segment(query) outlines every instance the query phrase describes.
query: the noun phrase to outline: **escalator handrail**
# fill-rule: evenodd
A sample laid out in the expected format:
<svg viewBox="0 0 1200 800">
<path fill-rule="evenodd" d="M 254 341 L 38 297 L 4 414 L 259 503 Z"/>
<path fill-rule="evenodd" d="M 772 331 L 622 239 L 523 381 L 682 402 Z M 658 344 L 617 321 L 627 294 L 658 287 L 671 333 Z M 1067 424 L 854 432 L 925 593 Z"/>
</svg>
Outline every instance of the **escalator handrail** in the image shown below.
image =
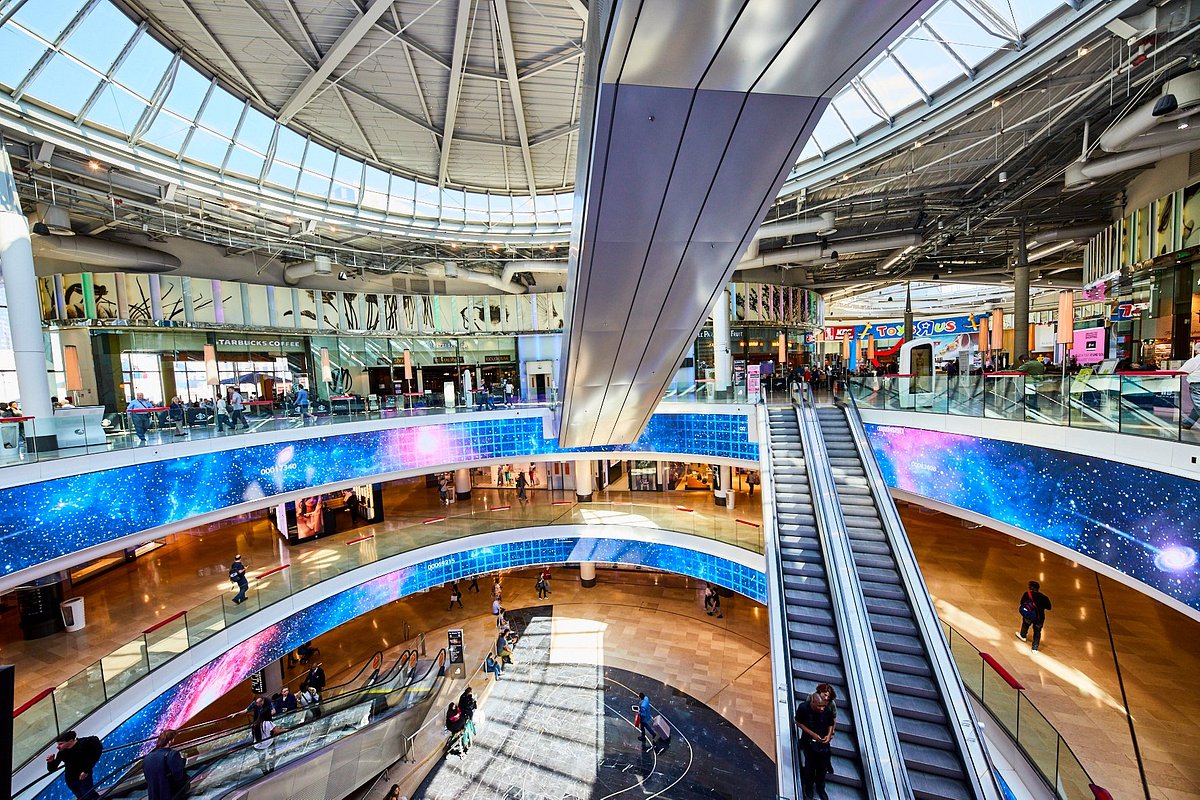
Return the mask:
<svg viewBox="0 0 1200 800">
<path fill-rule="evenodd" d="M 809 386 L 801 389 L 801 404 L 796 407 L 815 516 L 828 580 L 829 592 L 839 637 L 839 646 L 844 662 L 849 699 L 853 713 L 868 796 L 874 800 L 914 797 L 888 695 L 881 662 L 873 635 L 865 597 L 858 575 L 835 482 L 816 414 L 816 405 Z"/>
<path fill-rule="evenodd" d="M 917 630 L 924 643 L 930 666 L 950 720 L 949 728 L 954 736 L 971 780 L 974 797 L 984 800 L 1000 800 L 1001 793 L 996 781 L 994 767 L 983 744 L 979 724 L 954 660 L 910 542 L 870 445 L 857 406 L 852 402 L 844 407 L 850 431 L 901 579 L 904 585 Z"/>
<path fill-rule="evenodd" d="M 789 650 L 786 637 L 787 621 L 782 569 L 779 554 L 777 514 L 767 405 L 761 403 L 756 405 L 758 438 L 760 445 L 760 480 L 767 589 L 767 597 L 775 600 L 767 604 L 770 631 L 771 671 L 774 699 L 775 728 L 780 733 L 775 737 L 778 797 L 784 800 L 794 800 L 802 795 L 798 789 L 800 759 L 796 735 L 782 735 L 794 730 L 794 694 L 789 663 Z"/>
</svg>

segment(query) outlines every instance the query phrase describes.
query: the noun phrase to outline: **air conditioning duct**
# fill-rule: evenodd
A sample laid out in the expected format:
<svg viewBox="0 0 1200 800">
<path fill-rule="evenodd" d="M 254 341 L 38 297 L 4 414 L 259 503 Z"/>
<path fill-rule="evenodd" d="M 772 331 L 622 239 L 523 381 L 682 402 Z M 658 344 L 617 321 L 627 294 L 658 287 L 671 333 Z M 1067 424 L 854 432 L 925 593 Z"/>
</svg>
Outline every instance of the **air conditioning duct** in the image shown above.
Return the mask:
<svg viewBox="0 0 1200 800">
<path fill-rule="evenodd" d="M 512 261 L 507 263 L 501 276 L 501 280 L 508 283 L 512 283 L 516 275 L 522 273 L 555 274 L 566 274 L 568 266 L 566 261 L 555 261 L 530 260 L 526 261 Z"/>
<path fill-rule="evenodd" d="M 1064 177 L 1065 189 L 1082 189 L 1093 184 L 1097 179 L 1117 174 L 1129 170 L 1153 164 L 1163 159 L 1191 152 L 1200 148 L 1200 135 L 1191 140 L 1173 145 L 1132 151 L 1089 161 L 1076 161 L 1067 167 Z"/>
<path fill-rule="evenodd" d="M 922 244 L 922 238 L 916 233 L 904 233 L 869 238 L 849 239 L 803 245 L 768 252 L 753 258 L 745 259 L 739 263 L 736 269 L 741 270 L 789 264 L 812 263 L 833 258 L 835 252 L 839 255 L 850 255 L 887 250 L 895 250 Z"/>
<path fill-rule="evenodd" d="M 170 272 L 182 266 L 181 260 L 172 254 L 146 247 L 87 236 L 66 236 L 49 234 L 32 237 L 31 242 L 35 257 L 71 262 L 103 270 L 154 273 Z"/>
<path fill-rule="evenodd" d="M 310 261 L 293 264 L 286 266 L 283 271 L 284 282 L 292 286 L 297 285 L 301 279 L 312 276 L 326 277 L 332 274 L 332 261 L 329 256 L 317 255 Z"/>
<path fill-rule="evenodd" d="M 826 211 L 815 217 L 779 222 L 768 223 L 760 227 L 753 237 L 754 240 L 810 234 L 828 235 L 836 232 L 834 211 Z"/>
<path fill-rule="evenodd" d="M 66 208 L 56 205 L 38 203 L 37 208 L 37 220 L 34 224 L 35 232 L 41 235 L 52 234 L 64 236 L 75 236 L 75 232 L 72 227 L 69 213 Z"/>
<path fill-rule="evenodd" d="M 504 279 L 500 276 L 493 273 L 477 270 L 466 269 L 452 261 L 440 262 L 433 261 L 423 265 L 422 270 L 425 275 L 432 278 L 439 278 L 459 280 L 482 285 L 510 294 L 523 294 L 527 290 L 524 286 Z"/>
</svg>

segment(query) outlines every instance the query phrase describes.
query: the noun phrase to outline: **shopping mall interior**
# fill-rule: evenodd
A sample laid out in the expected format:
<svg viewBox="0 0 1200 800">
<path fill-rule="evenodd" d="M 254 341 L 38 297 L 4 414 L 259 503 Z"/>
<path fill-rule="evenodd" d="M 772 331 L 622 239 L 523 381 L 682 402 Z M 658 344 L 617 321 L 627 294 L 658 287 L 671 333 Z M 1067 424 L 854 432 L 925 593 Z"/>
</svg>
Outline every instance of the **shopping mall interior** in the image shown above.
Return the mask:
<svg viewBox="0 0 1200 800">
<path fill-rule="evenodd" d="M 0 701 L 0 755 L 11 774 L 3 797 L 24 800 L 470 800 L 474 798 L 880 800 L 1200 800 L 1200 523 L 1200 0 L 0 0 Z"/>
</svg>

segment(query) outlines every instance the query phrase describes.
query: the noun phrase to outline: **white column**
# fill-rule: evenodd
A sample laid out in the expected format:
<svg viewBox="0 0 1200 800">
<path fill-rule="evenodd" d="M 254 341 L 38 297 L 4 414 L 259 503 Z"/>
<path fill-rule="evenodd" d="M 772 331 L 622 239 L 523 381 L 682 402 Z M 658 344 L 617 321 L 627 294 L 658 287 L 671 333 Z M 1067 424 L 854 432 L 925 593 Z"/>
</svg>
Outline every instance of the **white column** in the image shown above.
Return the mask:
<svg viewBox="0 0 1200 800">
<path fill-rule="evenodd" d="M 9 325 L 20 397 L 20 407 L 23 415 L 38 418 L 32 423 L 35 433 L 37 450 L 57 449 L 48 380 L 38 293 L 28 222 L 22 213 L 7 151 L 0 147 L 0 268 L 7 300 Z"/>
<path fill-rule="evenodd" d="M 454 474 L 454 484 L 457 500 L 465 500 L 471 498 L 471 487 L 472 489 L 470 470 L 467 468 L 458 468 Z"/>
<path fill-rule="evenodd" d="M 710 472 L 712 487 L 712 495 L 715 505 L 721 506 L 725 506 L 728 487 L 724 467 L 717 467 Z M 714 468 L 717 465 L 709 465 Z"/>
<path fill-rule="evenodd" d="M 581 586 L 584 588 L 590 588 L 595 586 L 596 582 L 596 571 L 594 562 L 580 562 L 580 572 Z"/>
<path fill-rule="evenodd" d="M 712 311 L 714 366 L 716 384 L 715 388 L 721 398 L 730 390 L 732 379 L 732 355 L 730 347 L 730 318 L 731 300 L 728 286 L 719 293 Z"/>
<path fill-rule="evenodd" d="M 720 466 L 719 469 L 721 484 L 725 492 L 726 508 L 733 509 L 735 505 L 735 493 L 732 481 L 733 474 L 731 466 Z"/>
<path fill-rule="evenodd" d="M 574 472 L 576 498 L 578 502 L 592 502 L 594 487 L 593 462 L 588 460 L 575 461 L 573 466 Z"/>
</svg>

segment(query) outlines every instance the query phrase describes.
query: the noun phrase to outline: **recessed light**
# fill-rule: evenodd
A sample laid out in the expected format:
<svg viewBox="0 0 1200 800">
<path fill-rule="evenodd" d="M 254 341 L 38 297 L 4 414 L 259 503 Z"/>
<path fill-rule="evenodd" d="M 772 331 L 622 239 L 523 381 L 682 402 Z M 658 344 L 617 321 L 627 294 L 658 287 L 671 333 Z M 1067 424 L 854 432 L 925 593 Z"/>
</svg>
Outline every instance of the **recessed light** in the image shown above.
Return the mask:
<svg viewBox="0 0 1200 800">
<path fill-rule="evenodd" d="M 90 170 L 95 171 L 99 171 L 102 167 L 99 161 L 95 160 L 90 160 L 87 165 Z"/>
<path fill-rule="evenodd" d="M 1078 48 L 1077 54 L 1080 57 L 1086 56 L 1090 50 L 1085 46 Z"/>
<path fill-rule="evenodd" d="M 1178 123 L 1178 130 L 1184 130 L 1189 128 L 1189 123 L 1185 120 L 1183 120 Z"/>
</svg>

